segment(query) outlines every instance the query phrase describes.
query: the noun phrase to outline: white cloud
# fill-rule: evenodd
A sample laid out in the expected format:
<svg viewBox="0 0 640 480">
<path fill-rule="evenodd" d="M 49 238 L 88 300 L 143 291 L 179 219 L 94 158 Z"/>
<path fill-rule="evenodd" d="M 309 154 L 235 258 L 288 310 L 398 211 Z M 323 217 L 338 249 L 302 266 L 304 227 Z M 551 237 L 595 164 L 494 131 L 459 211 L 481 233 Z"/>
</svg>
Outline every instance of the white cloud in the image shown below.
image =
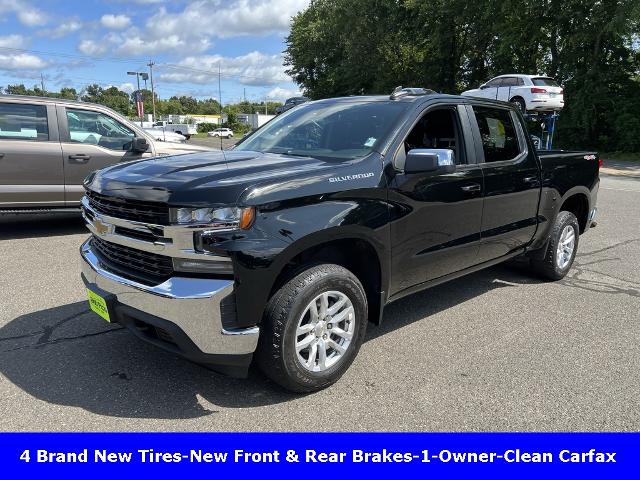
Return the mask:
<svg viewBox="0 0 640 480">
<path fill-rule="evenodd" d="M 209 55 L 188 57 L 173 66 L 165 65 L 160 76 L 161 81 L 178 83 L 187 82 L 201 84 L 209 84 L 216 81 L 219 64 L 223 79 L 231 79 L 246 85 L 273 85 L 291 81 L 284 71 L 283 60 L 280 55 L 268 55 L 255 51 L 248 54 L 236 57 L 225 57 L 218 55 Z"/>
<path fill-rule="evenodd" d="M 103 26 L 107 28 L 112 29 L 120 30 L 128 27 L 131 23 L 131 18 L 125 15 L 106 14 L 101 17 L 101 22 Z"/>
<path fill-rule="evenodd" d="M 23 36 L 15 34 L 11 35 L 5 36 L 0 36 L 0 47 L 5 48 L 14 48 L 18 49 L 24 47 L 26 42 Z"/>
<path fill-rule="evenodd" d="M 16 13 L 20 22 L 27 26 L 39 26 L 43 25 L 47 23 L 47 16 L 43 12 L 39 10 L 34 8 L 29 9 L 21 10 Z"/>
<path fill-rule="evenodd" d="M 29 26 L 38 26 L 43 25 L 47 22 L 47 18 L 46 14 L 37 8 L 30 5 L 30 3 L 20 0 L 0 0 L 0 14 L 7 13 L 14 13 L 22 24 Z"/>
<path fill-rule="evenodd" d="M 208 39 L 203 38 L 197 41 L 189 41 L 176 35 L 170 35 L 165 37 L 153 39 L 145 38 L 138 35 L 130 36 L 123 35 L 120 40 L 114 37 L 110 39 L 111 43 L 117 45 L 115 54 L 125 56 L 137 56 L 147 54 L 151 54 L 164 53 L 172 51 L 176 53 L 181 52 L 200 52 L 208 49 L 211 45 Z"/>
<path fill-rule="evenodd" d="M 13 71 L 18 70 L 36 70 L 44 68 L 48 65 L 46 61 L 35 55 L 24 53 L 17 54 L 0 54 L 0 70 L 9 70 Z"/>
<path fill-rule="evenodd" d="M 146 28 L 152 36 L 159 36 L 176 34 L 187 37 L 197 35 L 214 36 L 225 38 L 247 35 L 264 35 L 289 31 L 291 17 L 304 8 L 309 4 L 309 0 L 257 0 L 205 1 L 201 0 L 189 4 L 182 12 L 176 13 L 167 11 L 164 7 L 146 22 Z"/>
<path fill-rule="evenodd" d="M 294 97 L 300 96 L 302 95 L 299 90 L 287 89 L 279 87 L 275 87 L 266 94 L 267 99 L 277 101 L 283 101 L 289 98 Z"/>
<path fill-rule="evenodd" d="M 99 56 L 103 54 L 108 50 L 108 46 L 102 43 L 98 43 L 92 40 L 82 40 L 78 45 L 78 50 L 82 53 L 89 56 Z"/>
<path fill-rule="evenodd" d="M 118 89 L 122 91 L 130 94 L 135 90 L 135 86 L 130 82 L 126 82 L 117 87 Z"/>
<path fill-rule="evenodd" d="M 122 57 L 164 53 L 178 55 L 191 54 L 205 51 L 212 46 L 211 38 L 228 38 L 242 36 L 262 36 L 276 33 L 283 34 L 289 30 L 291 17 L 309 4 L 309 0 L 198 0 L 186 5 L 180 12 L 169 11 L 164 6 L 147 8 L 153 12 L 142 27 L 131 26 L 130 18 L 124 15 L 105 15 L 100 19 L 103 25 L 112 29 L 120 29 L 121 33 L 117 36 L 112 32 L 99 40 L 93 40 L 101 45 L 106 44 L 115 54 Z"/>
<path fill-rule="evenodd" d="M 77 19 L 73 19 L 62 23 L 57 27 L 53 29 L 44 30 L 39 33 L 40 35 L 55 39 L 61 38 L 67 35 L 75 32 L 81 29 L 83 26 L 82 22 Z"/>
</svg>

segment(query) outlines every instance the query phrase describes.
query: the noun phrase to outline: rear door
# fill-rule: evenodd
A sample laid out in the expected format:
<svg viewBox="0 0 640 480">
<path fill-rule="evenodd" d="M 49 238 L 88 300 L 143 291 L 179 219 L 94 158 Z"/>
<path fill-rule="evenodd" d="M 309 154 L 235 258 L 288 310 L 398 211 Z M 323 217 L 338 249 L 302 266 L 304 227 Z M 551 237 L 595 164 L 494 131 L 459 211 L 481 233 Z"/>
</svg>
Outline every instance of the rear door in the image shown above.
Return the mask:
<svg viewBox="0 0 640 480">
<path fill-rule="evenodd" d="M 136 135 L 135 131 L 107 113 L 87 107 L 77 106 L 58 106 L 57 110 L 60 128 L 62 151 L 64 162 L 65 194 L 66 204 L 70 206 L 78 205 L 84 193 L 82 185 L 84 179 L 92 172 L 112 165 L 117 163 L 139 159 L 143 156 L 150 156 L 151 153 L 140 154 L 131 151 L 131 144 Z"/>
<path fill-rule="evenodd" d="M 509 101 L 516 93 L 516 88 L 520 85 L 521 79 L 517 77 L 503 77 L 500 85 L 498 88 L 497 100 L 505 101 Z"/>
<path fill-rule="evenodd" d="M 64 206 L 64 182 L 61 147 L 59 142 L 54 105 L 20 102 L 0 101 L 0 208 L 39 207 L 48 206 L 57 207 Z"/>
<path fill-rule="evenodd" d="M 511 108 L 492 105 L 474 105 L 468 107 L 474 133 L 478 143 L 483 146 L 480 154 L 484 180 L 484 205 L 482 219 L 482 237 L 478 258 L 482 262 L 498 258 L 521 248 L 530 242 L 537 227 L 537 215 L 541 189 L 540 169 L 534 152 L 529 149 L 519 117 Z"/>
</svg>

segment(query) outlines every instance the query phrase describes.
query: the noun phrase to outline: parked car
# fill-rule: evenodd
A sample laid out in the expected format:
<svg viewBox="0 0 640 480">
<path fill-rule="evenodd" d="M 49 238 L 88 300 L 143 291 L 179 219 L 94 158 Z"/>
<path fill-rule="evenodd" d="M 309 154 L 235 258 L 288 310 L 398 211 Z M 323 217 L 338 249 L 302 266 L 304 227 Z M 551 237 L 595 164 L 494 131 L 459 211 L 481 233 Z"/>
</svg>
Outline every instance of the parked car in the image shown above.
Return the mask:
<svg viewBox="0 0 640 480">
<path fill-rule="evenodd" d="M 302 96 L 300 97 L 294 97 L 287 99 L 283 105 L 276 107 L 275 111 L 276 115 L 278 115 L 298 105 L 308 102 L 310 99 L 307 97 Z"/>
<path fill-rule="evenodd" d="M 564 106 L 563 88 L 552 78 L 535 75 L 510 74 L 496 77 L 482 85 L 477 89 L 465 91 L 460 95 L 481 98 L 485 98 L 513 102 L 521 112 L 543 112 L 560 111 Z"/>
<path fill-rule="evenodd" d="M 595 221 L 600 162 L 595 152 L 548 151 L 539 154 L 533 146 L 522 115 L 508 103 L 403 88 L 390 96 L 336 98 L 311 102 L 271 121 L 229 151 L 192 154 L 117 165 L 98 172 L 85 182 L 84 215 L 92 236 L 81 246 L 82 274 L 93 310 L 107 320 L 124 325 L 142 339 L 234 376 L 245 375 L 252 360 L 272 379 L 292 392 L 316 391 L 338 380 L 355 358 L 364 339 L 368 321 L 380 323 L 385 305 L 421 290 L 516 257 L 526 257 L 535 273 L 552 280 L 562 279 L 572 266 L 581 237 Z M 402 354 L 422 355 L 426 349 L 404 345 Z"/>
<path fill-rule="evenodd" d="M 178 134 L 183 135 L 188 141 L 191 136 L 197 134 L 197 127 L 192 124 L 185 124 L 187 123 L 180 124 L 172 123 L 164 121 L 158 121 L 154 123 L 152 128 L 162 128 L 166 131 L 174 132 Z"/>
<path fill-rule="evenodd" d="M 144 131 L 153 137 L 157 141 L 174 142 L 183 143 L 187 141 L 186 137 L 180 134 L 171 131 L 167 131 L 163 128 L 159 127 L 153 128 L 144 128 Z"/>
<path fill-rule="evenodd" d="M 78 211 L 84 191 L 82 182 L 92 171 L 123 162 L 155 156 L 211 150 L 205 147 L 158 141 L 154 137 L 112 110 L 100 105 L 54 98 L 2 95 L 0 99 L 0 214 L 13 213 L 61 212 L 71 210 Z"/>
<path fill-rule="evenodd" d="M 208 132 L 208 136 L 213 137 L 233 138 L 234 134 L 232 130 L 228 128 L 218 128 L 216 129 Z"/>
</svg>

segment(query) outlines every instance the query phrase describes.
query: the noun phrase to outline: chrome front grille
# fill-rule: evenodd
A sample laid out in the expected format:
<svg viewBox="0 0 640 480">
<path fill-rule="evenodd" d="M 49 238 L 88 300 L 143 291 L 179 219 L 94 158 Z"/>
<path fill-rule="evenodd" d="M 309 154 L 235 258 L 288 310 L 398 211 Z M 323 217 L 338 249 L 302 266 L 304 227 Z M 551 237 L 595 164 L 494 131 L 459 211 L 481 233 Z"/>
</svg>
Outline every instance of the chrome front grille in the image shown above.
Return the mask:
<svg viewBox="0 0 640 480">
<path fill-rule="evenodd" d="M 171 277 L 174 273 L 172 259 L 169 257 L 139 250 L 104 241 L 94 236 L 91 240 L 91 245 L 102 264 L 105 269 L 129 279 L 137 281 L 144 284 L 155 285 L 162 283 Z"/>
</svg>

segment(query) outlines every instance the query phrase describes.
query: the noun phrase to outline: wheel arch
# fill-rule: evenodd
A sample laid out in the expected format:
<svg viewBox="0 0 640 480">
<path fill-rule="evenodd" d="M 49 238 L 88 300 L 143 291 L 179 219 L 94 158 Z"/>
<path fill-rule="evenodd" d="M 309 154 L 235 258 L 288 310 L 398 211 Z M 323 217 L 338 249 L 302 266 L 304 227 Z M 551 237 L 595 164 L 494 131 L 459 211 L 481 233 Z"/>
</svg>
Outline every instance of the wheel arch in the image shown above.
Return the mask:
<svg viewBox="0 0 640 480">
<path fill-rule="evenodd" d="M 368 236 L 351 232 L 339 232 L 340 229 L 328 229 L 321 238 L 316 238 L 312 241 L 304 238 L 297 241 L 279 255 L 278 275 L 274 279 L 270 289 L 269 298 L 283 285 L 296 275 L 310 266 L 325 263 L 337 264 L 352 272 L 362 284 L 365 290 L 369 311 L 369 320 L 378 325 L 386 297 L 386 283 L 388 279 L 388 266 L 383 262 L 384 252 L 372 242 Z"/>
<path fill-rule="evenodd" d="M 573 189 L 566 193 L 562 200 L 558 212 L 563 211 L 568 211 L 574 214 L 578 220 L 578 223 L 580 227 L 580 233 L 584 233 L 587 228 L 590 208 L 589 195 L 580 189 Z"/>
</svg>

